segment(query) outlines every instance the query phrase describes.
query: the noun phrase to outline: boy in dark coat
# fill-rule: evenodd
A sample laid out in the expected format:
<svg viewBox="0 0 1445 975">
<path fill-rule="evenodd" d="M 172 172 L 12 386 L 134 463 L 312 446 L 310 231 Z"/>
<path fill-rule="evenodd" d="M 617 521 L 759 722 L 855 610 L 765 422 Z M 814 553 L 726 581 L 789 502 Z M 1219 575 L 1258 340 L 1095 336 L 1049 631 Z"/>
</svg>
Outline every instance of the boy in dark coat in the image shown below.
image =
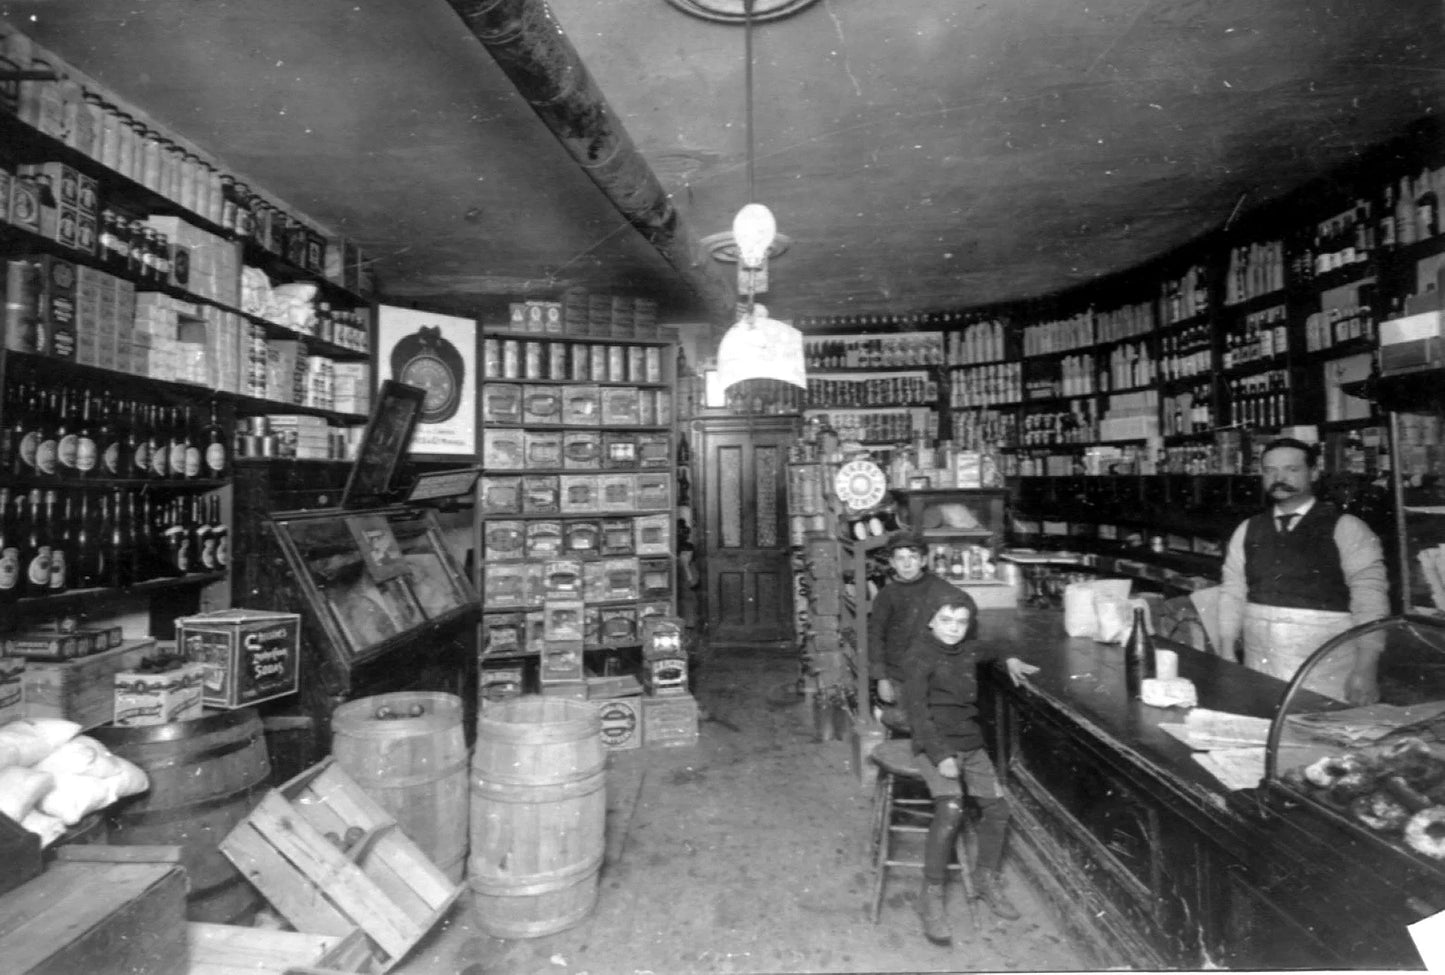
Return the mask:
<svg viewBox="0 0 1445 975">
<path fill-rule="evenodd" d="M 898 730 L 906 730 L 907 706 L 900 701 L 904 659 L 915 638 L 927 632 L 928 621 L 939 598 L 959 592 L 955 587 L 928 570 L 928 543 L 920 536 L 907 530 L 896 532 L 888 541 L 889 563 L 894 576 L 879 592 L 872 604 L 867 627 L 870 678 L 876 682 L 877 699 L 884 705 L 883 722 Z M 855 580 L 856 585 L 865 585 L 867 580 Z"/>
<path fill-rule="evenodd" d="M 980 662 L 992 657 L 966 641 L 976 630 L 977 605 L 965 591 L 956 590 L 933 601 L 926 631 L 915 639 L 906 656 L 904 693 L 917 763 L 934 799 L 934 815 L 927 835 L 924 856 L 924 879 L 920 907 L 926 937 L 938 945 L 952 942 L 945 907 L 944 888 L 950 853 L 962 822 L 964 786 L 981 809 L 973 880 L 975 892 L 999 918 L 1014 919 L 1020 916 L 1003 889 L 999 875 L 1010 812 L 984 744 L 977 716 L 977 669 Z M 1004 664 L 1015 685 L 1039 669 L 1011 656 Z"/>
</svg>

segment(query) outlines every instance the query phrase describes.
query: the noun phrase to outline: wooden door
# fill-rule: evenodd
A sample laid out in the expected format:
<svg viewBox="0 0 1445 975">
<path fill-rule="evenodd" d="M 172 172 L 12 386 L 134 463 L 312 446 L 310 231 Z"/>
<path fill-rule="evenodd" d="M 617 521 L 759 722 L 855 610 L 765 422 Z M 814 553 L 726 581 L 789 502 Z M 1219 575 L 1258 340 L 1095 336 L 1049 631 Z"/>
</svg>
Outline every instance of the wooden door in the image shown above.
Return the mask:
<svg viewBox="0 0 1445 975">
<path fill-rule="evenodd" d="M 702 587 L 701 614 L 710 645 L 783 643 L 792 639 L 792 596 L 788 546 L 786 489 L 787 451 L 798 435 L 797 417 L 730 415 L 692 420 L 691 426 L 697 518 L 695 543 Z"/>
</svg>

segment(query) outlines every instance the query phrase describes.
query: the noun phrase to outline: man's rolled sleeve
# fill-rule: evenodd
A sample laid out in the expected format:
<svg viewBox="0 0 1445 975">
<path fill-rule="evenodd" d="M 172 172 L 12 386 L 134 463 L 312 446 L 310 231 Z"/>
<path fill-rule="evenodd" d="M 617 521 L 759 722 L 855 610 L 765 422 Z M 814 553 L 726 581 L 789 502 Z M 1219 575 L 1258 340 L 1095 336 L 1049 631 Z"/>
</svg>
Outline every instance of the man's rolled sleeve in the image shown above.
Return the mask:
<svg viewBox="0 0 1445 975">
<path fill-rule="evenodd" d="M 1247 595 L 1245 572 L 1244 538 L 1247 524 L 1246 520 L 1240 524 L 1232 534 L 1228 544 L 1222 570 L 1220 593 L 1218 604 L 1218 620 L 1220 643 L 1218 654 L 1230 660 L 1235 660 L 1235 648 L 1242 631 L 1244 611 Z"/>
</svg>

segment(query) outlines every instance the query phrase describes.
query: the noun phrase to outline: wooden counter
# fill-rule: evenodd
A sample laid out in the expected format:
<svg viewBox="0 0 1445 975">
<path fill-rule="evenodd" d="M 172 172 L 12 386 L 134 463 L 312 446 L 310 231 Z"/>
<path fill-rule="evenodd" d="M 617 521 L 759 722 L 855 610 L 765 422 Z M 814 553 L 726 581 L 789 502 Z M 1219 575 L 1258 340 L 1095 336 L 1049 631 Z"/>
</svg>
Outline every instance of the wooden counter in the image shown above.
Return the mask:
<svg viewBox="0 0 1445 975">
<path fill-rule="evenodd" d="M 1121 647 L 1066 636 L 1057 611 L 982 613 L 980 639 L 1042 668 L 1021 688 L 1013 688 L 1001 668 L 985 668 L 982 695 L 993 755 L 1011 795 L 1015 817 L 1009 852 L 1066 919 L 1092 965 L 1129 967 L 1378 968 L 1422 967 L 1405 926 L 1445 907 L 1445 883 L 1439 871 L 1398 853 L 1364 831 L 1254 789 L 1230 792 L 1192 758 L 1189 748 L 1158 727 L 1183 720 L 1184 710 L 1151 707 L 1125 696 Z M 1194 682 L 1201 707 L 1272 719 L 1286 684 L 1218 657 L 1171 645 L 1180 655 L 1180 674 Z"/>
</svg>

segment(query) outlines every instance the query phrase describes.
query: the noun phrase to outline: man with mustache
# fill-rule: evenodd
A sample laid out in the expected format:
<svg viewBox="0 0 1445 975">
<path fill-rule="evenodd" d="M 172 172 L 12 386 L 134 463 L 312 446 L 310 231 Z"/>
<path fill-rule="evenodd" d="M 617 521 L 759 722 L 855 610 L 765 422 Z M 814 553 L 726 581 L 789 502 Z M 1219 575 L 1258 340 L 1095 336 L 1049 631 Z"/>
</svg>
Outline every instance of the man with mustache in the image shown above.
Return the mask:
<svg viewBox="0 0 1445 975">
<path fill-rule="evenodd" d="M 1289 437 L 1271 440 L 1261 457 L 1262 482 L 1272 507 L 1244 521 L 1231 536 L 1224 564 L 1219 609 L 1222 655 L 1233 658 L 1237 639 L 1243 635 L 1243 662 L 1250 667 L 1288 681 L 1314 651 L 1330 638 L 1354 626 L 1389 614 L 1388 581 L 1380 540 L 1363 521 L 1314 496 L 1314 486 L 1319 477 L 1318 447 Z M 1381 649 L 1375 641 L 1361 640 L 1355 647 L 1329 655 L 1311 673 L 1308 689 L 1354 704 L 1373 704 L 1379 697 L 1375 666 Z"/>
</svg>

